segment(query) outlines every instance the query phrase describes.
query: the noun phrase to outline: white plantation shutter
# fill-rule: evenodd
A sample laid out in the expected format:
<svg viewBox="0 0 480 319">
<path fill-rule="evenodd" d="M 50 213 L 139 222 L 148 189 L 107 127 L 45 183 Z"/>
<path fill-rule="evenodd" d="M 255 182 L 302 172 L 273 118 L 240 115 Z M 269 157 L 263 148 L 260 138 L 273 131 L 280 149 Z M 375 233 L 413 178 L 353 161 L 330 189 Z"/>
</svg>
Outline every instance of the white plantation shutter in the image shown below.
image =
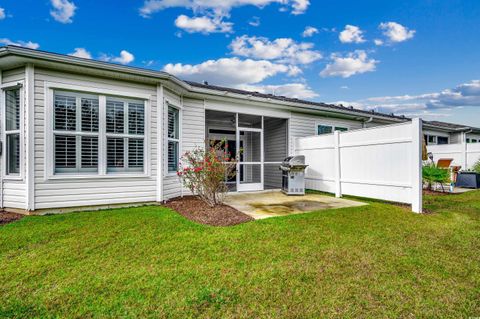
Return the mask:
<svg viewBox="0 0 480 319">
<path fill-rule="evenodd" d="M 55 135 L 55 165 L 57 172 L 62 172 L 77 171 L 76 145 L 76 137 L 68 135 Z"/>
<path fill-rule="evenodd" d="M 90 169 L 96 171 L 98 164 L 98 137 L 81 136 L 81 167 L 85 170 Z"/>
<path fill-rule="evenodd" d="M 98 99 L 85 98 L 81 98 L 81 124 L 83 132 L 98 132 L 99 124 L 99 103 Z"/>
<path fill-rule="evenodd" d="M 20 127 L 20 89 L 13 90 L 9 90 L 5 91 L 6 107 L 5 111 L 6 113 L 6 131 L 18 130 Z"/>
<path fill-rule="evenodd" d="M 129 130 L 129 134 L 142 135 L 144 134 L 145 117 L 144 110 L 144 104 L 133 103 L 129 103 L 128 106 L 128 116 Z"/>
<path fill-rule="evenodd" d="M 124 138 L 107 138 L 107 163 L 109 171 L 117 171 L 122 170 L 125 166 L 125 151 Z"/>
<path fill-rule="evenodd" d="M 6 175 L 20 175 L 20 170 L 21 146 L 20 133 L 20 88 L 5 90 L 5 129 L 6 151 Z"/>
<path fill-rule="evenodd" d="M 138 169 L 143 169 L 144 161 L 144 143 L 143 139 L 131 139 L 133 138 L 129 139 L 128 148 L 128 164 L 129 168 L 133 170 Z"/>
<path fill-rule="evenodd" d="M 7 164 L 6 162 L 7 170 L 7 175 L 20 174 L 20 134 L 6 134 L 6 146 L 7 158 L 6 156 Z"/>
<path fill-rule="evenodd" d="M 171 106 L 169 106 L 168 109 L 167 133 L 168 141 L 168 153 L 167 157 L 168 161 L 167 168 L 168 166 L 168 172 L 172 173 L 177 171 L 178 167 L 179 157 L 179 117 L 180 113 L 178 109 Z"/>
<path fill-rule="evenodd" d="M 179 110 L 170 106 L 168 109 L 168 137 L 174 139 L 178 139 L 179 131 L 179 127 L 178 123 L 179 117 Z"/>
<path fill-rule="evenodd" d="M 106 109 L 106 125 L 108 133 L 124 133 L 124 124 L 125 126 L 124 118 L 125 114 L 124 103 L 117 101 L 107 100 Z"/>
<path fill-rule="evenodd" d="M 76 100 L 75 96 L 55 95 L 55 121 L 54 126 L 55 130 L 74 131 L 76 130 Z"/>
</svg>

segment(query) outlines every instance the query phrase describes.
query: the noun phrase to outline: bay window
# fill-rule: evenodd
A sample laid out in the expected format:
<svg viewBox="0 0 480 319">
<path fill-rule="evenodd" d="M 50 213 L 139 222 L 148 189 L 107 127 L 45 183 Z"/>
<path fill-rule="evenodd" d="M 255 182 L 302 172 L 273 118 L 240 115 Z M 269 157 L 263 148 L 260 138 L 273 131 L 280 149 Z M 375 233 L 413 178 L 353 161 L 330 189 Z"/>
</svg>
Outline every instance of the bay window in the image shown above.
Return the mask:
<svg viewBox="0 0 480 319">
<path fill-rule="evenodd" d="M 123 98 L 55 90 L 53 94 L 53 142 L 54 166 L 53 173 L 59 175 L 63 174 L 98 175 L 137 172 L 143 173 L 145 169 L 145 102 L 141 100 L 134 100 Z"/>
<path fill-rule="evenodd" d="M 168 126 L 167 130 L 168 148 L 168 172 L 173 173 L 177 172 L 178 168 L 180 147 L 179 146 L 180 142 L 179 131 L 180 133 L 179 124 L 179 120 L 180 114 L 179 109 L 168 105 Z"/>
<path fill-rule="evenodd" d="M 13 89 L 9 89 L 5 90 L 5 128 L 6 150 L 6 176 L 16 176 L 20 175 L 21 142 L 20 137 L 20 122 L 21 118 L 20 103 L 21 103 L 20 88 Z"/>
</svg>

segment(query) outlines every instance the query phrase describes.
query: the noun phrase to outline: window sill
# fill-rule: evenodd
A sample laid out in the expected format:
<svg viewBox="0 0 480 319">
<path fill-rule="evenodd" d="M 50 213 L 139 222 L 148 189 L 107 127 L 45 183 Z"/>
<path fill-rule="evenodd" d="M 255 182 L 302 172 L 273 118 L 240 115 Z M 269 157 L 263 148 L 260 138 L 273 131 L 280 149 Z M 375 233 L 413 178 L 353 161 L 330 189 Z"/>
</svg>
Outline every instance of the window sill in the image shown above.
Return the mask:
<svg viewBox="0 0 480 319">
<path fill-rule="evenodd" d="M 16 181 L 22 181 L 24 180 L 23 176 L 11 176 L 5 175 L 1 178 L 5 181 L 5 180 Z"/>
<path fill-rule="evenodd" d="M 136 174 L 134 173 L 130 174 L 126 173 L 122 174 L 116 173 L 118 174 L 94 175 L 71 175 L 65 174 L 53 175 L 48 177 L 47 180 L 68 180 L 97 179 L 109 179 L 130 178 L 151 178 L 152 176 L 148 174 Z"/>
</svg>

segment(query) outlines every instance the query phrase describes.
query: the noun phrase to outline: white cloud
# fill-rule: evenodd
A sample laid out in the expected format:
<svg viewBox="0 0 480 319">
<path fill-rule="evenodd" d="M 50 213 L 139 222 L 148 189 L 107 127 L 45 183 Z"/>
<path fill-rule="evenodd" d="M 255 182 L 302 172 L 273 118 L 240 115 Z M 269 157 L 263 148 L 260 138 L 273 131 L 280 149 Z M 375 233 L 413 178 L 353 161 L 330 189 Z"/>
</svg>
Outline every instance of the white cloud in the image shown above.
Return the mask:
<svg viewBox="0 0 480 319">
<path fill-rule="evenodd" d="M 340 41 L 343 43 L 362 43 L 366 41 L 363 37 L 363 32 L 359 27 L 351 25 L 346 25 L 344 30 L 340 32 L 339 37 Z"/>
<path fill-rule="evenodd" d="M 32 49 L 37 49 L 41 46 L 39 44 L 34 42 L 28 41 L 11 41 L 10 39 L 6 38 L 0 38 L 0 44 L 7 45 L 11 45 L 29 48 Z"/>
<path fill-rule="evenodd" d="M 384 44 L 384 41 L 380 39 L 374 39 L 374 41 L 375 45 L 380 46 Z"/>
<path fill-rule="evenodd" d="M 232 23 L 222 21 L 221 18 L 214 17 L 212 18 L 206 16 L 198 17 L 189 17 L 185 15 L 179 15 L 175 21 L 175 25 L 179 28 L 184 30 L 189 33 L 201 33 L 205 34 L 214 33 L 227 33 L 232 32 Z"/>
<path fill-rule="evenodd" d="M 237 86 L 237 88 L 245 90 L 258 92 L 266 94 L 271 94 L 279 96 L 284 96 L 292 98 L 305 99 L 310 99 L 320 96 L 304 83 L 287 83 L 289 84 L 275 85 L 243 85 Z"/>
<path fill-rule="evenodd" d="M 383 30 L 383 34 L 387 37 L 390 42 L 395 43 L 402 42 L 407 40 L 413 38 L 416 31 L 414 30 L 410 30 L 406 27 L 398 23 L 394 22 L 386 22 L 380 24 L 379 27 L 380 30 Z"/>
<path fill-rule="evenodd" d="M 309 4 L 310 6 L 310 1 L 308 0 L 293 0 L 291 6 L 292 4 L 293 11 L 292 9 L 292 14 L 297 15 L 305 13 L 308 8 Z"/>
<path fill-rule="evenodd" d="M 232 8 L 251 5 L 261 8 L 273 3 L 289 6 L 291 9 L 292 14 L 301 14 L 305 12 L 309 5 L 309 0 L 146 0 L 139 11 L 141 16 L 148 17 L 157 12 L 165 9 L 179 7 L 190 9 L 195 12 L 203 12 L 207 11 L 215 13 L 218 16 L 224 16 L 228 15 Z"/>
<path fill-rule="evenodd" d="M 248 23 L 250 25 L 254 27 L 256 27 L 260 26 L 261 22 L 260 24 L 260 18 L 258 16 L 254 16 Z"/>
<path fill-rule="evenodd" d="M 234 55 L 254 58 L 259 59 L 276 60 L 282 63 L 299 64 L 309 64 L 322 58 L 321 52 L 313 50 L 313 43 L 298 43 L 289 38 L 281 38 L 271 41 L 267 38 L 254 36 L 250 37 L 245 35 L 236 38 L 231 42 L 230 47 Z"/>
<path fill-rule="evenodd" d="M 231 58 L 223 58 L 216 60 L 209 60 L 199 64 L 194 65 L 177 63 L 177 64 L 166 64 L 163 70 L 184 79 L 200 82 L 207 81 L 213 84 L 231 86 L 235 86 L 260 83 L 262 81 L 278 74 L 297 75 L 300 69 L 287 65 L 274 63 L 264 60 L 254 60 L 248 59 L 244 60 L 235 57 Z"/>
<path fill-rule="evenodd" d="M 123 50 L 120 52 L 120 56 L 117 57 L 113 56 L 104 55 L 100 57 L 101 60 L 109 62 L 113 62 L 123 64 L 128 64 L 134 61 L 134 55 L 129 52 L 125 50 Z"/>
<path fill-rule="evenodd" d="M 6 18 L 5 9 L 0 7 L 0 20 L 2 20 Z"/>
<path fill-rule="evenodd" d="M 345 78 L 358 74 L 375 71 L 376 65 L 379 61 L 373 59 L 369 59 L 366 52 L 362 50 L 357 50 L 357 51 L 350 53 L 345 56 L 341 56 L 337 54 L 332 54 L 331 58 L 332 62 L 328 64 L 319 74 L 323 77 L 328 77 L 339 76 Z"/>
<path fill-rule="evenodd" d="M 303 32 L 302 33 L 302 37 L 311 37 L 315 34 L 320 32 L 319 31 L 317 28 L 311 26 L 307 26 Z"/>
<path fill-rule="evenodd" d="M 82 58 L 88 59 L 92 59 L 92 57 L 91 53 L 84 48 L 75 48 L 74 52 L 68 54 L 68 55 L 77 57 Z"/>
<path fill-rule="evenodd" d="M 450 112 L 463 107 L 480 107 L 480 80 L 474 80 L 459 85 L 454 88 L 445 90 L 438 92 L 428 93 L 416 95 L 408 95 L 387 96 L 373 97 L 352 102 L 340 102 L 345 105 L 351 105 L 360 109 L 370 110 L 372 109 L 380 112 L 402 114 L 409 116 L 432 117 L 438 117 L 451 116 Z"/>
<path fill-rule="evenodd" d="M 71 23 L 73 22 L 72 18 L 75 14 L 75 10 L 78 9 L 72 1 L 64 0 L 51 0 L 51 3 L 54 9 L 50 11 L 51 16 L 57 21 L 61 23 Z"/>
</svg>

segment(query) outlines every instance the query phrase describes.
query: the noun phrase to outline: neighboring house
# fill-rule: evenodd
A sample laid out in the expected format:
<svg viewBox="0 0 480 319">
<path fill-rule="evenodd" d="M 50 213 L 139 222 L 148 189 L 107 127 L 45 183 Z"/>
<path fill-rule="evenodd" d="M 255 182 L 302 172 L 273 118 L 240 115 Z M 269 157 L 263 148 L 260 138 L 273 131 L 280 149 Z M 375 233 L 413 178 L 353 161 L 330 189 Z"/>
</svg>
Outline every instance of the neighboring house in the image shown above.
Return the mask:
<svg viewBox="0 0 480 319">
<path fill-rule="evenodd" d="M 358 110 L 350 108 L 216 86 L 182 81 L 168 73 L 124 66 L 12 46 L 0 48 L 1 92 L 1 134 L 2 148 L 0 205 L 5 209 L 23 211 L 46 210 L 156 202 L 182 195 L 184 191 L 176 174 L 180 157 L 185 151 L 204 146 L 206 142 L 226 139 L 230 153 L 242 149 L 236 180 L 228 180 L 231 190 L 248 191 L 281 188 L 281 176 L 277 166 L 288 155 L 293 153 L 294 140 L 299 137 L 408 121 L 405 117 Z"/>
<path fill-rule="evenodd" d="M 427 145 L 436 145 L 455 144 L 464 142 L 469 143 L 480 143 L 480 128 L 473 127 L 469 126 L 436 121 L 423 121 L 424 131 L 424 137 Z"/>
<path fill-rule="evenodd" d="M 480 160 L 480 128 L 436 121 L 424 121 L 423 126 L 424 137 L 427 144 L 428 151 L 432 153 L 435 162 L 442 158 L 449 158 L 453 159 L 452 165 L 460 166 L 464 169 L 471 169 L 476 162 Z"/>
</svg>

